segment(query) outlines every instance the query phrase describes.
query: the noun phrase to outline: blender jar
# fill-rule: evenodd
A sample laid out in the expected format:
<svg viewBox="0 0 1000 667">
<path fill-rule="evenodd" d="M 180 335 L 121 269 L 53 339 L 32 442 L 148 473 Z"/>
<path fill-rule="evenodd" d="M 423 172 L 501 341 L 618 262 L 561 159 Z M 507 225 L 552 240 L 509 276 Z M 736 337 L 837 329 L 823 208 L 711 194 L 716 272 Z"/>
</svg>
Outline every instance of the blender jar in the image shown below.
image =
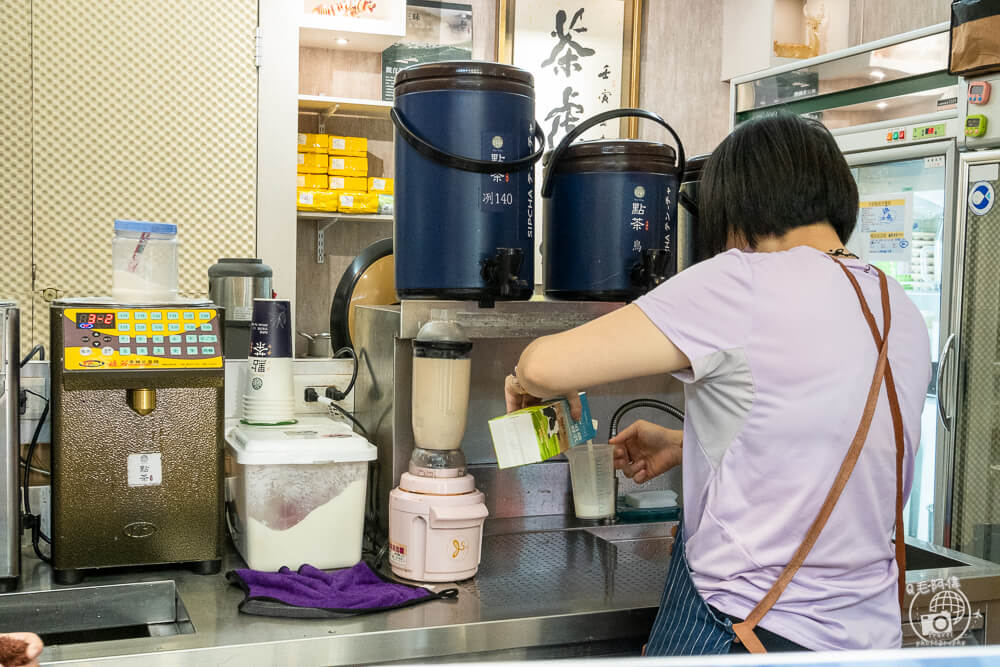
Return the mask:
<svg viewBox="0 0 1000 667">
<path fill-rule="evenodd" d="M 112 248 L 112 299 L 123 302 L 146 302 L 175 301 L 178 295 L 178 253 L 177 226 L 173 224 L 122 220 L 115 220 Z"/>
<path fill-rule="evenodd" d="M 459 450 L 466 426 L 471 376 L 471 342 L 456 322 L 436 320 L 423 325 L 413 343 L 412 402 L 412 425 L 415 443 L 418 448 L 433 450 Z"/>
</svg>

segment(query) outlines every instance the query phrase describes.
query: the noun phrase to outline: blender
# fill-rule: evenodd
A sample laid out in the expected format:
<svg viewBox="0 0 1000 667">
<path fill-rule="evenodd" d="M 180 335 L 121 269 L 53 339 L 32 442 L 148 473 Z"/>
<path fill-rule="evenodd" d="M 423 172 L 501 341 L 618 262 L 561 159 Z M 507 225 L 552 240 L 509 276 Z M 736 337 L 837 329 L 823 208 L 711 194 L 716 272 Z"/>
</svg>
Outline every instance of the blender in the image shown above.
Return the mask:
<svg viewBox="0 0 1000 667">
<path fill-rule="evenodd" d="M 457 323 L 441 318 L 424 323 L 413 342 L 412 401 L 412 426 L 415 445 L 407 472 L 401 475 L 399 486 L 389 494 L 389 560 L 394 574 L 408 579 L 427 582 L 458 581 L 474 576 L 480 561 L 483 522 L 488 514 L 483 493 L 475 489 L 475 478 L 467 473 L 465 457 L 460 448 L 466 425 L 470 388 L 472 343 Z"/>
</svg>

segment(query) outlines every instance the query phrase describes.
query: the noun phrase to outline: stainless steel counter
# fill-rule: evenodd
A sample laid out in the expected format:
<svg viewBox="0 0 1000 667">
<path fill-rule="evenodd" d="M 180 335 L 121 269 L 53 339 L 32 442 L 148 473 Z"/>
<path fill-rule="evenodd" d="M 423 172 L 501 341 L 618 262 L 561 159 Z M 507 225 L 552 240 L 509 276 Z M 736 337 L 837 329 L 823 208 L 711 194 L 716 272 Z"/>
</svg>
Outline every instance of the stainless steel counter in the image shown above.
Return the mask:
<svg viewBox="0 0 1000 667">
<path fill-rule="evenodd" d="M 182 569 L 132 570 L 88 578 L 83 589 L 54 586 L 49 568 L 26 554 L 26 579 L 22 592 L 0 596 L 0 631 L 61 628 L 67 631 L 137 623 L 151 636 L 49 646 L 44 653 L 46 664 L 171 666 L 180 665 L 345 665 L 404 662 L 446 662 L 608 655 L 636 655 L 651 626 L 665 578 L 673 523 L 598 525 L 557 516 L 487 521 L 481 570 L 474 579 L 459 584 L 459 599 L 435 601 L 405 609 L 340 620 L 290 620 L 240 615 L 236 609 L 244 594 L 219 576 L 202 577 Z M 971 631 L 976 643 L 1000 643 L 1000 566 L 918 542 L 907 541 L 913 568 L 907 578 L 912 585 L 958 577 L 976 615 Z M 237 554 L 227 554 L 226 570 L 244 566 Z"/>
<path fill-rule="evenodd" d="M 665 577 L 669 546 L 665 524 L 650 524 L 647 540 L 610 541 L 597 536 L 578 523 L 569 531 L 563 517 L 531 523 L 499 522 L 484 539 L 483 564 L 477 577 L 461 584 L 458 600 L 432 602 L 405 609 L 342 620 L 292 620 L 240 615 L 236 609 L 244 594 L 227 583 L 221 575 L 202 577 L 182 569 L 129 571 L 87 578 L 86 587 L 174 581 L 179 602 L 176 621 L 149 626 L 155 633 L 195 630 L 191 633 L 46 647 L 44 664 L 173 666 L 178 665 L 347 665 L 430 659 L 439 662 L 466 660 L 476 657 L 519 658 L 635 652 L 647 635 Z M 25 562 L 26 579 L 21 602 L 10 596 L 0 596 L 0 609 L 8 610 L 2 630 L 30 629 L 43 620 L 33 616 L 33 611 L 58 605 L 40 605 L 38 591 L 68 590 L 52 583 L 49 568 L 32 557 Z M 72 615 L 114 615 L 116 610 L 62 601 L 75 609 Z M 229 553 L 224 569 L 244 567 L 237 555 Z M 84 599 L 100 600 L 100 591 L 90 591 Z M 77 619 L 73 627 L 85 627 L 88 619 Z M 545 531 L 508 533 L 509 529 Z M 133 590 L 129 604 L 137 604 Z"/>
</svg>

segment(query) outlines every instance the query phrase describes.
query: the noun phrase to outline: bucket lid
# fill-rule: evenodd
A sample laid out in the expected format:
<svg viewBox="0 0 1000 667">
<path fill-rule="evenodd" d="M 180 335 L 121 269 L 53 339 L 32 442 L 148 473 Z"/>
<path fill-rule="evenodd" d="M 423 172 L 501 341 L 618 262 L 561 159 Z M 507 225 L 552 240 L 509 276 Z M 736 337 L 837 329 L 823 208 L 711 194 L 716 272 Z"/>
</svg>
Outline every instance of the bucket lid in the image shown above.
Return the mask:
<svg viewBox="0 0 1000 667">
<path fill-rule="evenodd" d="M 395 85 L 399 86 L 404 83 L 422 79 L 464 76 L 483 77 L 501 79 L 526 84 L 533 87 L 533 75 L 526 70 L 510 65 L 491 62 L 477 61 L 444 61 L 440 62 L 418 64 L 401 70 L 396 76 Z"/>
<path fill-rule="evenodd" d="M 630 139 L 616 139 L 614 140 L 597 140 L 585 141 L 573 144 L 567 148 L 562 158 L 563 161 L 581 158 L 610 156 L 647 157 L 666 161 L 672 165 L 676 160 L 676 152 L 674 148 L 662 143 Z"/>
<path fill-rule="evenodd" d="M 280 426 L 252 426 L 241 424 L 232 429 L 227 435 L 227 443 L 232 450 L 238 463 L 246 465 L 260 465 L 344 463 L 376 460 L 377 448 L 345 425 L 326 418 L 302 419 L 294 425 Z"/>
<path fill-rule="evenodd" d="M 177 224 L 128 220 L 120 220 L 116 219 L 114 222 L 114 231 L 126 231 L 144 233 L 150 233 L 170 235 L 177 235 Z"/>
</svg>

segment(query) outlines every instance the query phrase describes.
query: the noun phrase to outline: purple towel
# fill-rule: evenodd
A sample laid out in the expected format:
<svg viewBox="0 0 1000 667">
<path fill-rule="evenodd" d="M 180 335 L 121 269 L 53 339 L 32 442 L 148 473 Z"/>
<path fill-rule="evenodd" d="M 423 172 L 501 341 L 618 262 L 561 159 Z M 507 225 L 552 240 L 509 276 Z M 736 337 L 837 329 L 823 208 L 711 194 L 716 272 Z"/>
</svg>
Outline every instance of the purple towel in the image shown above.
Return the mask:
<svg viewBox="0 0 1000 667">
<path fill-rule="evenodd" d="M 355 615 L 398 608 L 436 599 L 457 597 L 457 588 L 446 589 L 435 593 L 423 587 L 401 584 L 383 578 L 362 561 L 351 568 L 327 572 L 308 565 L 301 566 L 297 572 L 283 566 L 277 573 L 241 569 L 229 572 L 226 579 L 244 589 L 246 596 L 239 606 L 239 610 L 244 613 L 267 616 L 283 616 L 301 618 L 324 618 Z"/>
</svg>

